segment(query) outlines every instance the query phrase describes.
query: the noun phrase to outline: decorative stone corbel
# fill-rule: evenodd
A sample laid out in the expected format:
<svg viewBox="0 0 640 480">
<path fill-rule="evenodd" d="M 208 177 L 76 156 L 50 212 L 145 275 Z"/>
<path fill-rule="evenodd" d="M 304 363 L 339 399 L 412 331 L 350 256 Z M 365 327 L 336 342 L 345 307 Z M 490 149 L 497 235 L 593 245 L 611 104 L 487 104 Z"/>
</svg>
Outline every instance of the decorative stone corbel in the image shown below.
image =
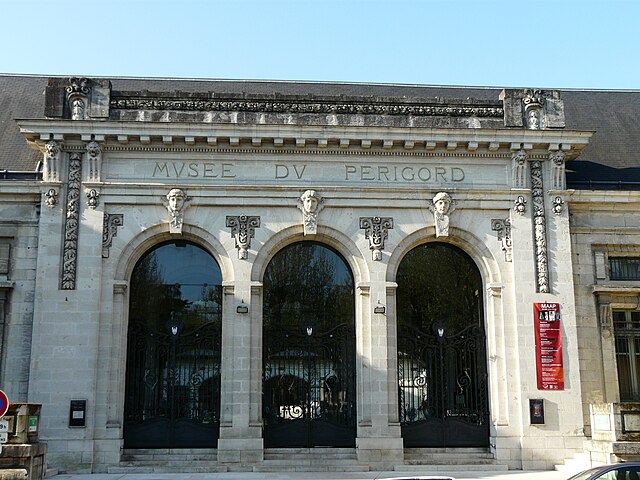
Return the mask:
<svg viewBox="0 0 640 480">
<path fill-rule="evenodd" d="M 58 198 L 58 193 L 55 188 L 50 188 L 45 194 L 46 198 L 45 201 L 45 205 L 49 208 L 53 208 L 58 203 L 57 196 Z"/>
<path fill-rule="evenodd" d="M 71 120 L 84 120 L 87 118 L 88 102 L 90 90 L 89 80 L 85 78 L 78 78 L 74 77 L 69 79 L 69 84 L 66 88 L 67 98 Z"/>
<path fill-rule="evenodd" d="M 360 217 L 360 228 L 365 230 L 365 238 L 369 240 L 370 251 L 372 249 L 372 259 L 379 262 L 382 258 L 382 251 L 384 248 L 385 241 L 388 237 L 388 230 L 393 228 L 393 217 Z"/>
<path fill-rule="evenodd" d="M 497 232 L 498 239 L 501 243 L 502 249 L 505 255 L 505 261 L 512 262 L 512 247 L 511 228 L 510 219 L 491 219 L 491 226 L 492 230 Z"/>
<path fill-rule="evenodd" d="M 92 209 L 94 209 L 98 206 L 99 200 L 99 194 L 95 189 L 91 189 L 86 193 L 87 199 L 87 206 Z"/>
<path fill-rule="evenodd" d="M 556 190 L 563 190 L 566 188 L 565 171 L 566 154 L 561 150 L 559 150 L 554 152 L 550 152 L 549 157 L 550 162 L 552 171 L 552 181 L 553 183 L 552 188 Z"/>
<path fill-rule="evenodd" d="M 323 199 L 319 193 L 315 190 L 310 190 L 305 191 L 298 199 L 298 208 L 302 211 L 303 217 L 303 227 L 305 236 L 317 233 L 317 216 L 323 206 Z"/>
<path fill-rule="evenodd" d="M 527 161 L 528 155 L 526 151 L 522 148 L 518 149 L 520 150 L 512 152 L 512 178 L 513 188 L 526 188 L 527 184 L 526 181 Z"/>
<path fill-rule="evenodd" d="M 609 295 L 596 293 L 596 296 L 598 308 L 598 316 L 599 324 L 601 335 L 608 337 L 611 335 L 613 327 L 613 318 L 611 304 L 611 299 Z"/>
<path fill-rule="evenodd" d="M 182 234 L 182 229 L 184 218 L 184 211 L 187 207 L 187 203 L 191 200 L 183 190 L 178 188 L 173 188 L 168 193 L 163 200 L 162 200 L 170 215 L 169 228 L 171 234 Z"/>
<path fill-rule="evenodd" d="M 86 182 L 99 182 L 101 177 L 102 149 L 100 145 L 94 141 L 90 141 L 86 147 L 88 164 L 87 168 L 86 177 Z"/>
<path fill-rule="evenodd" d="M 255 229 L 260 227 L 260 216 L 253 216 L 241 215 L 239 216 L 226 216 L 226 226 L 231 228 L 231 234 L 234 238 L 236 247 L 238 250 L 238 259 L 248 259 L 248 250 L 251 245 L 251 238 L 254 238 Z"/>
<path fill-rule="evenodd" d="M 436 233 L 436 237 L 449 236 L 449 224 L 450 223 L 449 216 L 455 209 L 455 202 L 447 192 L 439 192 L 433 197 L 431 204 L 426 205 L 433 214 Z"/>
<path fill-rule="evenodd" d="M 48 182 L 60 182 L 60 162 L 61 148 L 58 142 L 51 140 L 45 144 L 44 149 L 43 174 L 43 181 Z"/>
<path fill-rule="evenodd" d="M 103 221 L 102 250 L 102 258 L 108 258 L 109 256 L 110 248 L 112 244 L 113 238 L 117 236 L 117 227 L 123 226 L 123 214 L 109 214 L 105 213 Z"/>
<path fill-rule="evenodd" d="M 526 205 L 527 201 L 525 197 L 521 195 L 519 195 L 514 202 L 514 209 L 513 207 L 514 212 L 515 212 L 520 215 L 524 215 L 526 211 Z"/>
</svg>

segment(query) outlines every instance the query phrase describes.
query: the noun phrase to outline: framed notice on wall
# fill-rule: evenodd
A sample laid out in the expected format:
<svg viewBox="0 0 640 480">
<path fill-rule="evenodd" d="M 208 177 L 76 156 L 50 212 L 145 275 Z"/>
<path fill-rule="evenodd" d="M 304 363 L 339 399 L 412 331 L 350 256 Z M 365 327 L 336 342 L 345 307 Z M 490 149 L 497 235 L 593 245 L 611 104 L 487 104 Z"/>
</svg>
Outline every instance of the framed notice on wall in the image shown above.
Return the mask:
<svg viewBox="0 0 640 480">
<path fill-rule="evenodd" d="M 564 374 L 562 350 L 561 315 L 559 303 L 534 303 L 534 317 L 537 385 L 539 390 L 564 390 Z"/>
</svg>

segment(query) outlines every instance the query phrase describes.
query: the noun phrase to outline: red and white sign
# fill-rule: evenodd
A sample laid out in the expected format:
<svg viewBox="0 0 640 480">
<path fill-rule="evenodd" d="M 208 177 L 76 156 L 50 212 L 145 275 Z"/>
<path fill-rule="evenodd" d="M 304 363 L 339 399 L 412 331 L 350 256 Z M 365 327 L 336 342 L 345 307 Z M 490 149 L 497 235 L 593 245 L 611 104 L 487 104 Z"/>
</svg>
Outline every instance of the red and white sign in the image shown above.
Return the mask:
<svg viewBox="0 0 640 480">
<path fill-rule="evenodd" d="M 9 401 L 8 397 L 5 393 L 4 391 L 0 390 L 0 417 L 4 416 L 7 412 L 9 408 Z"/>
<path fill-rule="evenodd" d="M 534 303 L 534 315 L 537 385 L 539 390 L 564 390 L 564 374 L 562 350 L 562 339 L 561 324 L 560 303 Z"/>
</svg>

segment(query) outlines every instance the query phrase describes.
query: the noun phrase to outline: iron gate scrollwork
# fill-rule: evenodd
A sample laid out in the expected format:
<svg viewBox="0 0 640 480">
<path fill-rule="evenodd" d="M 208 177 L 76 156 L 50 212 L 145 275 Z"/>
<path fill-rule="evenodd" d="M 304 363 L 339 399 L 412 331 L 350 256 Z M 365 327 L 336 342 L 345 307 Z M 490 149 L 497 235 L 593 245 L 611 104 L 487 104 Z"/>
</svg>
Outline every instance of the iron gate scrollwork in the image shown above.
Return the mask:
<svg viewBox="0 0 640 480">
<path fill-rule="evenodd" d="M 219 322 L 208 322 L 196 329 L 185 332 L 182 323 L 174 321 L 168 323 L 166 331 L 154 331 L 142 323 L 134 323 L 129 330 L 127 393 L 125 417 L 125 448 L 195 448 L 216 447 L 219 434 L 220 382 L 220 339 Z"/>
<path fill-rule="evenodd" d="M 405 447 L 487 447 L 489 442 L 489 418 L 485 339 L 482 329 L 474 324 L 451 336 L 447 336 L 446 324 L 434 324 L 433 332 L 425 332 L 411 326 L 402 326 L 398 332 L 398 363 L 399 401 L 402 433 Z"/>
<path fill-rule="evenodd" d="M 265 345 L 264 366 L 264 396 L 263 400 L 264 442 L 267 447 L 317 446 L 352 447 L 355 443 L 355 372 L 353 361 L 355 350 L 355 332 L 353 326 L 341 324 L 326 332 L 317 332 L 310 326 L 299 330 L 271 326 L 266 336 L 270 341 Z"/>
</svg>

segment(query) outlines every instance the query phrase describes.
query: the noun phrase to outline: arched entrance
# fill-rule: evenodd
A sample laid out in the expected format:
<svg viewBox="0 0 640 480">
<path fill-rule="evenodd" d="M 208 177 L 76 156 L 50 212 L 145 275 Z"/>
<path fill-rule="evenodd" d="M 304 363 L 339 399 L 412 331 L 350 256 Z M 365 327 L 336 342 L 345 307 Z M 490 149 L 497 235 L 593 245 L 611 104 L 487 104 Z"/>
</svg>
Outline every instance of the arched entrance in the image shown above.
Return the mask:
<svg viewBox="0 0 640 480">
<path fill-rule="evenodd" d="M 428 243 L 412 249 L 400 263 L 397 274 L 397 320 L 399 403 L 402 434 L 405 447 L 485 447 L 489 445 L 489 417 L 486 354 L 482 297 L 482 279 L 478 268 L 469 256 L 457 247 L 443 243 Z"/>
<path fill-rule="evenodd" d="M 222 308 L 221 273 L 219 266 L 210 254 L 195 244 L 182 241 L 160 244 L 149 251 L 138 261 L 131 276 L 125 401 L 124 448 L 199 448 L 216 447 L 219 434 L 220 390 L 220 353 Z"/>
<path fill-rule="evenodd" d="M 309 447 L 320 446 L 355 447 L 356 425 L 355 337 L 355 317 L 354 284 L 352 273 L 343 258 L 329 247 L 313 242 L 299 242 L 286 247 L 276 254 L 267 267 L 264 278 L 263 343 L 263 399 L 264 441 L 265 447 Z"/>
</svg>

